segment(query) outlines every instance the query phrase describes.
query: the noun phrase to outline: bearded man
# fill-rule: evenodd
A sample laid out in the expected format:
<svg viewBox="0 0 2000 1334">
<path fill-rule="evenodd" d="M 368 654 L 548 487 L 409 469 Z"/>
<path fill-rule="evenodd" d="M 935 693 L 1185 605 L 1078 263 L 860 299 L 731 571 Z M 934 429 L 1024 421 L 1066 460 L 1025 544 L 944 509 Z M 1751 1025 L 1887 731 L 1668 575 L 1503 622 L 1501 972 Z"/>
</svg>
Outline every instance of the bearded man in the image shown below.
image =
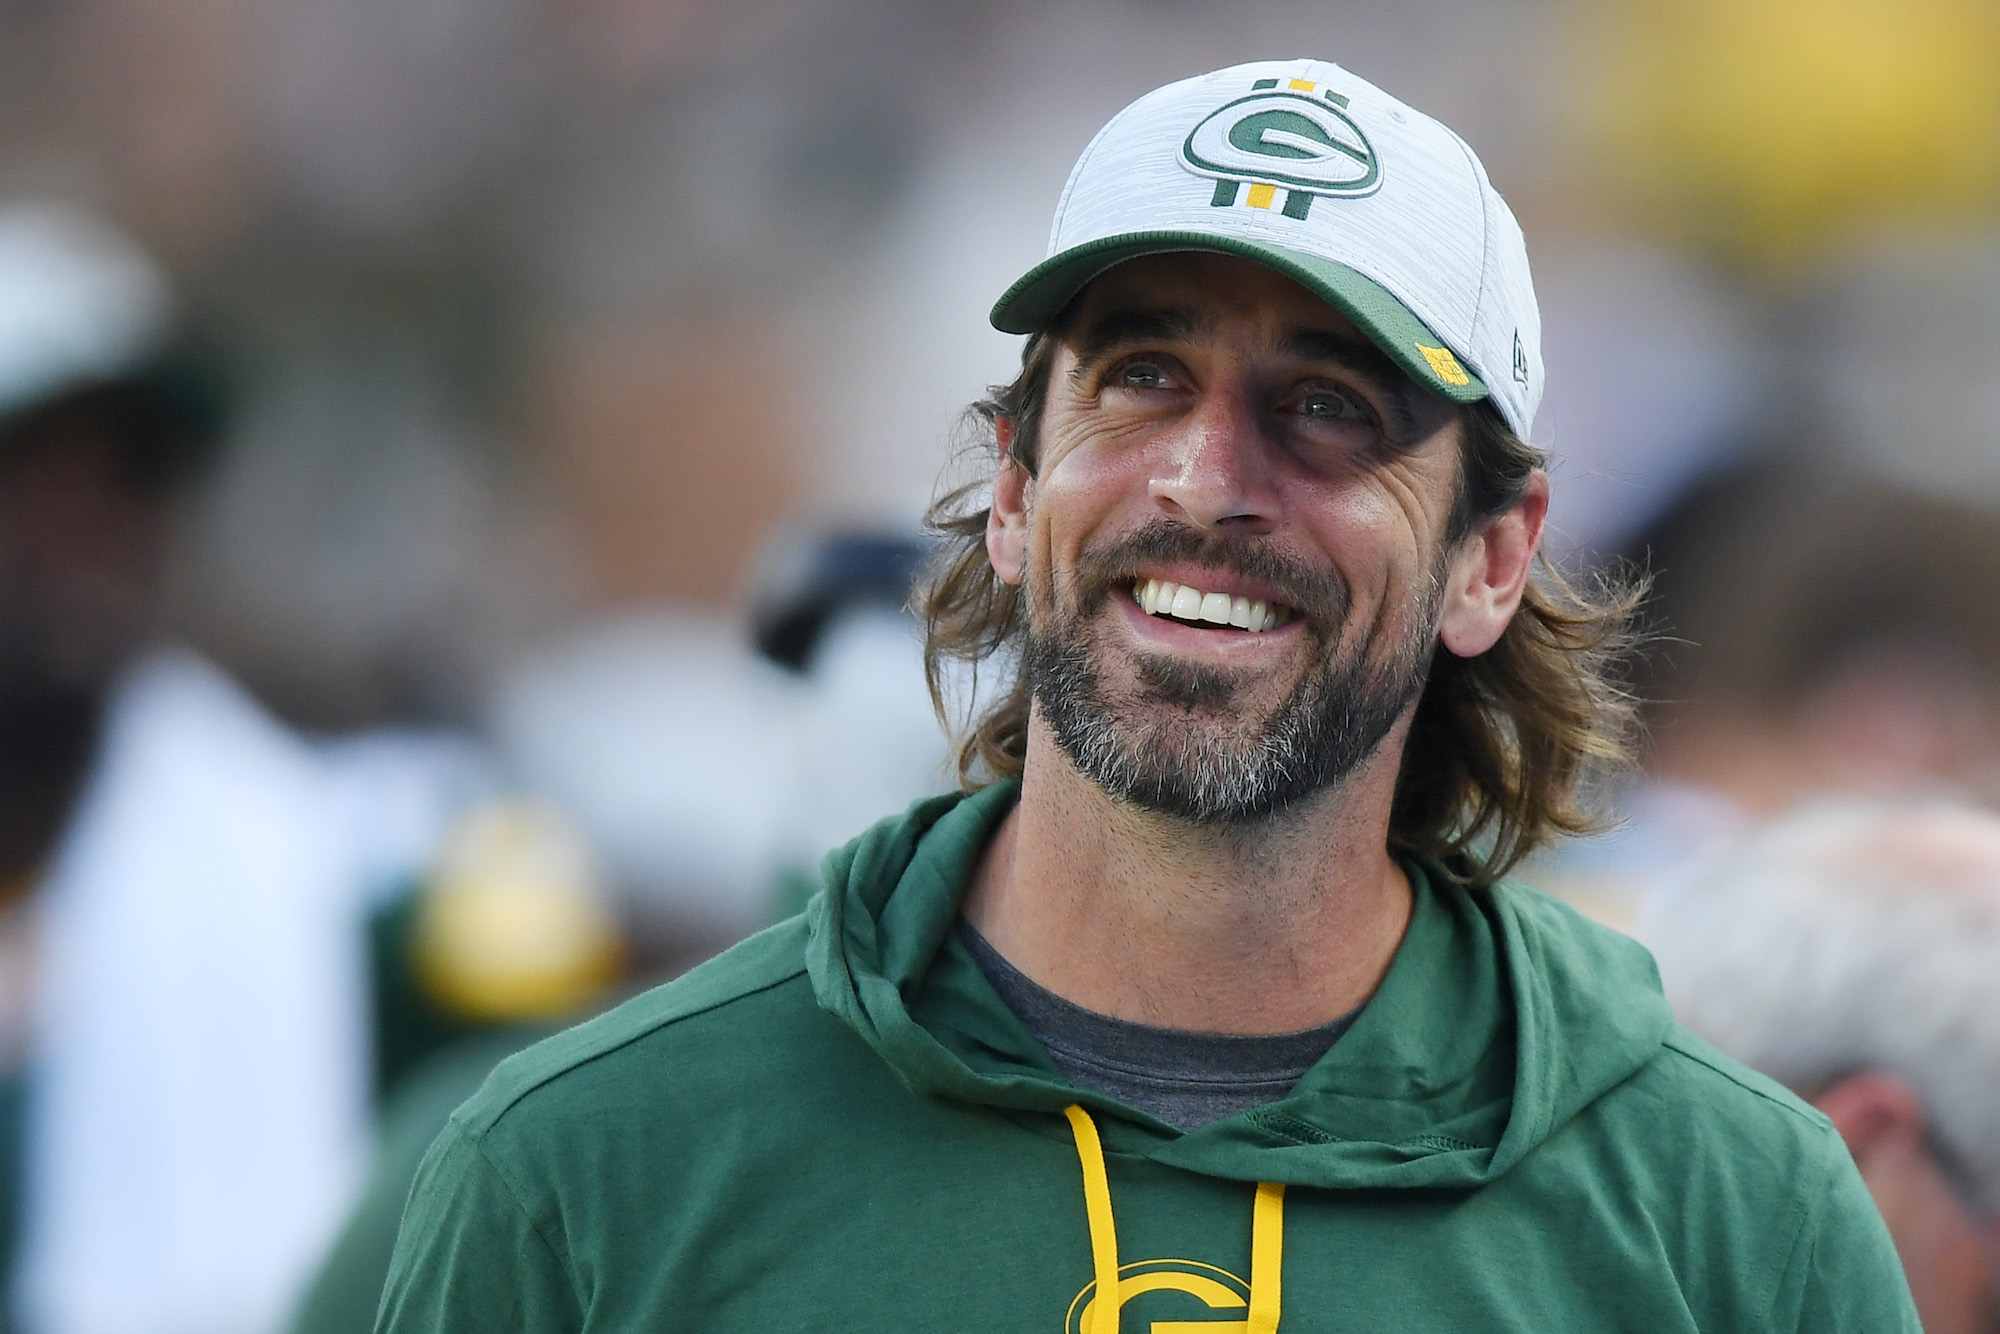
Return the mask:
<svg viewBox="0 0 2000 1334">
<path fill-rule="evenodd" d="M 1454 133 L 1335 65 L 1301 60 L 1239 66 L 1158 89 L 1119 114 L 1083 153 L 1059 206 L 1049 256 L 999 300 L 995 325 L 1028 336 L 1021 376 L 990 402 L 996 475 L 937 515 L 947 545 L 925 598 L 934 684 L 952 657 L 1017 666 L 1013 688 L 971 726 L 960 754 L 968 793 L 922 803 L 831 855 L 811 909 L 658 991 L 503 1065 L 435 1143 L 411 1200 L 378 1327 L 390 1331 L 935 1328 L 998 1334 L 1353 1330 L 1916 1331 L 1894 1253 L 1843 1144 L 1822 1116 L 1674 1027 L 1644 950 L 1499 877 L 1529 847 L 1587 823 L 1575 787 L 1590 764 L 1618 757 L 1625 708 L 1605 673 L 1631 598 L 1573 593 L 1533 572 L 1549 487 L 1526 437 L 1541 388 L 1538 318 L 1521 233 L 1469 148 Z"/>
</svg>

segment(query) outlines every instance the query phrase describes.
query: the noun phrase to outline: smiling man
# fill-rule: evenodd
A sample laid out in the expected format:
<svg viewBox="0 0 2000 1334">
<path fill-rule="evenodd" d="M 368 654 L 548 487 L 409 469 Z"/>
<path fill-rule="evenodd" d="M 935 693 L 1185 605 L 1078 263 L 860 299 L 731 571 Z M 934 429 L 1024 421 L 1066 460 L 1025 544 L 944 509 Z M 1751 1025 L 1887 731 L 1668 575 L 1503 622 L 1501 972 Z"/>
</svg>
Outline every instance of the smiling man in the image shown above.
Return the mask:
<svg viewBox="0 0 2000 1334">
<path fill-rule="evenodd" d="M 677 981 L 502 1066 L 433 1147 L 410 1203 L 380 1323 L 385 1331 L 932 1328 L 993 1334 L 1269 1334 L 1273 1331 L 1916 1331 L 1894 1252 L 1840 1139 L 1818 1113 L 1674 1027 L 1645 952 L 1500 876 L 1526 849 L 1587 824 L 1575 787 L 1593 763 L 1618 759 L 1627 709 L 1604 674 L 1630 608 L 1626 593 L 1583 597 L 1534 573 L 1548 486 L 1526 437 L 1541 388 L 1538 319 L 1520 231 L 1463 140 L 1336 65 L 1296 60 L 1236 67 L 1159 89 L 1120 113 L 1085 151 L 1060 202 L 1049 257 L 1000 299 L 994 324 L 1028 336 L 1021 375 L 988 403 L 995 474 L 939 506 L 943 550 L 924 599 L 934 683 L 955 657 L 1014 674 L 962 740 L 966 794 L 923 803 L 830 856 L 812 908 Z"/>
</svg>

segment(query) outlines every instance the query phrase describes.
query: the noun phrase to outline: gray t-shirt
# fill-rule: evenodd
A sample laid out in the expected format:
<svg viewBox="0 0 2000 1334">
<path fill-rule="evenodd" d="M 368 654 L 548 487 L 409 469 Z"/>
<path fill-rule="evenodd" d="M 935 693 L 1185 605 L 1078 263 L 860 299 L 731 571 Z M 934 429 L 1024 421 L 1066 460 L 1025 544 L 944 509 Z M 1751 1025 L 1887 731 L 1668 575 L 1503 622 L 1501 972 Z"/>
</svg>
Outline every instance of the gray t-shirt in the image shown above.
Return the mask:
<svg viewBox="0 0 2000 1334">
<path fill-rule="evenodd" d="M 1359 1009 L 1315 1028 L 1269 1036 L 1220 1035 L 1154 1027 L 1116 1019 L 1079 1007 L 1034 982 L 1003 958 L 969 923 L 960 920 L 960 937 L 999 997 L 1041 1043 L 1061 1071 L 1076 1085 L 1108 1095 L 1186 1132 L 1283 1097 L 1353 1023 Z"/>
</svg>

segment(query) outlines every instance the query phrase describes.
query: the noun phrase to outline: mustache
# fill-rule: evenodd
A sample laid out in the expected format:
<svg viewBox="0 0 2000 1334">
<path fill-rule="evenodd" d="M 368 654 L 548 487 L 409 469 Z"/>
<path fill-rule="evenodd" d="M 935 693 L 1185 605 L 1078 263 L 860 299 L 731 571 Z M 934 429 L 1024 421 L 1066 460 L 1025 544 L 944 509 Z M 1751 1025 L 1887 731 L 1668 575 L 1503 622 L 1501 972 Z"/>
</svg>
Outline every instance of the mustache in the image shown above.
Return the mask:
<svg viewBox="0 0 2000 1334">
<path fill-rule="evenodd" d="M 1095 611 L 1111 594 L 1136 579 L 1145 565 L 1163 562 L 1183 562 L 1225 571 L 1269 586 L 1309 623 L 1323 629 L 1336 627 L 1346 618 L 1350 595 L 1344 580 L 1330 568 L 1314 568 L 1256 538 L 1226 531 L 1203 531 L 1161 516 L 1132 532 L 1082 550 L 1074 575 L 1077 605 L 1084 612 Z"/>
</svg>

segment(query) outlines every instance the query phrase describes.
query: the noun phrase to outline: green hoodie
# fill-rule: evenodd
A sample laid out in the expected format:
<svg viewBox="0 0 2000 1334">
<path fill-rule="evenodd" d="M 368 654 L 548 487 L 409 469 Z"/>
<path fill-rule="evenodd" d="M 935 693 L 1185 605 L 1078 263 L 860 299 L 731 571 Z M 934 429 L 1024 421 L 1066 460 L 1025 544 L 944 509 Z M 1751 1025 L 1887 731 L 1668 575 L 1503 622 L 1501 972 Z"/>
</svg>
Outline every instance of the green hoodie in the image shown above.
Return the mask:
<svg viewBox="0 0 2000 1334">
<path fill-rule="evenodd" d="M 1891 1243 L 1841 1142 L 1823 1117 L 1674 1026 L 1644 950 L 1519 886 L 1469 892 L 1431 868 L 1411 867 L 1415 912 L 1389 973 L 1354 1025 L 1285 1099 L 1186 1134 L 1068 1082 L 992 990 L 951 926 L 989 831 L 1016 796 L 1008 786 L 922 803 L 828 858 L 825 889 L 808 909 L 693 972 L 503 1064 L 432 1146 L 408 1206 L 377 1329 L 389 1332 L 935 1330 L 964 1334 L 1306 1334 L 1318 1332 L 1919 1331 Z"/>
</svg>

